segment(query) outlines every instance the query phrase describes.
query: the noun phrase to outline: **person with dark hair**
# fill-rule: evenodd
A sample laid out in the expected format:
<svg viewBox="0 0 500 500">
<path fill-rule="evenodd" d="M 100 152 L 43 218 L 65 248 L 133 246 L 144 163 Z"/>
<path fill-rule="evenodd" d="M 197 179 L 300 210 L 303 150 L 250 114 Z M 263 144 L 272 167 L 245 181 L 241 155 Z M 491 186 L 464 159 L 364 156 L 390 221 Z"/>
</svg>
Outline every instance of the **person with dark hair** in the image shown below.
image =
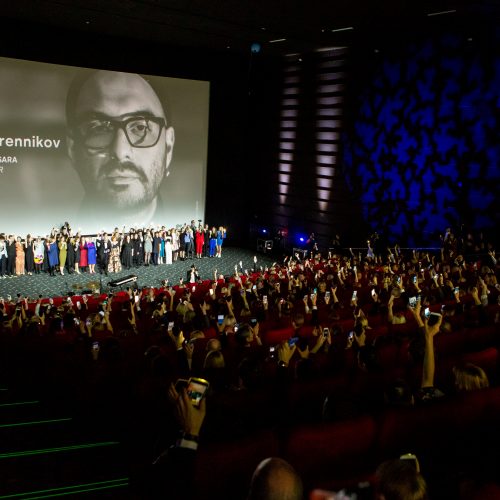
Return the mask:
<svg viewBox="0 0 500 500">
<path fill-rule="evenodd" d="M 28 275 L 32 275 L 34 271 L 35 267 L 34 256 L 34 241 L 30 234 L 28 234 L 24 243 L 25 249 L 25 256 L 26 272 Z"/>
<path fill-rule="evenodd" d="M 9 235 L 6 245 L 7 251 L 7 274 L 11 277 L 16 276 L 15 270 L 16 258 L 16 241 L 14 235 Z"/>
<path fill-rule="evenodd" d="M 91 220 L 105 211 L 113 220 L 132 225 L 137 220 L 145 224 L 162 218 L 164 210 L 159 191 L 161 184 L 167 175 L 172 157 L 175 139 L 174 130 L 168 121 L 162 102 L 150 83 L 140 75 L 99 70 L 80 73 L 69 88 L 66 104 L 68 153 L 80 178 L 86 194 L 82 207 L 82 215 Z"/>
<path fill-rule="evenodd" d="M 4 278 L 7 268 L 7 262 L 8 258 L 7 249 L 7 245 L 5 239 L 5 237 L 2 233 L 0 236 L 0 278 Z"/>
<path fill-rule="evenodd" d="M 100 275 L 104 272 L 107 276 L 108 272 L 109 259 L 111 251 L 111 243 L 106 232 L 98 238 L 96 242 L 97 250 L 97 258 Z"/>
</svg>

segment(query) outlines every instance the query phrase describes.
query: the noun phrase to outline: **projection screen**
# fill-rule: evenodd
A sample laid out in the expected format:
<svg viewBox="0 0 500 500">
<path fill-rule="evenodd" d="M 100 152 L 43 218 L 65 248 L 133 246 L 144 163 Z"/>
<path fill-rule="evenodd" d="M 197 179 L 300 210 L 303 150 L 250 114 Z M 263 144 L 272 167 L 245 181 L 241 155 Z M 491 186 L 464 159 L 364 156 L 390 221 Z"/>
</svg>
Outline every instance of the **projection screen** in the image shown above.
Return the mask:
<svg viewBox="0 0 500 500">
<path fill-rule="evenodd" d="M 0 58 L 0 209 L 2 217 L 0 233 L 44 235 L 65 222 L 87 234 L 119 227 L 174 226 L 193 220 L 204 219 L 209 105 L 209 82 L 103 71 L 10 59 Z"/>
</svg>

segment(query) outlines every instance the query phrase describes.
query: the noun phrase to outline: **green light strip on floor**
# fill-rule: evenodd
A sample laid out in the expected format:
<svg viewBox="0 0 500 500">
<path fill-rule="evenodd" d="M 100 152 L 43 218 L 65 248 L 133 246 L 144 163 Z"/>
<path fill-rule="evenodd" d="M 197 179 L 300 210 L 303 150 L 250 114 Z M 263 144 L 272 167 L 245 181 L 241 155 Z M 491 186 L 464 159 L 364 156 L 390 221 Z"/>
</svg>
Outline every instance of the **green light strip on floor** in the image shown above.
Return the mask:
<svg viewBox="0 0 500 500">
<path fill-rule="evenodd" d="M 56 488 L 12 494 L 0 496 L 0 499 L 4 499 L 23 498 L 32 500 L 72 494 L 84 493 L 89 491 L 93 491 L 128 486 L 129 478 L 121 478 L 119 479 L 96 482 Z"/>
<path fill-rule="evenodd" d="M 120 442 L 97 442 L 99 443 L 94 443 L 78 445 L 64 446 L 66 447 L 51 448 L 35 450 L 29 450 L 16 452 L 4 453 L 0 453 L 0 459 L 4 458 L 8 458 L 28 456 L 38 455 L 61 452 L 101 447 L 118 445 Z"/>
<path fill-rule="evenodd" d="M 34 404 L 38 404 L 41 402 L 39 401 L 23 401 L 25 402 L 20 402 L 8 403 L 0 404 L 0 407 L 17 406 Z"/>
<path fill-rule="evenodd" d="M 22 426 L 37 425 L 60 422 L 69 421 L 73 420 L 71 419 L 73 418 L 64 418 L 60 419 L 56 419 L 44 420 L 35 421 L 23 422 L 4 424 L 0 424 L 0 428 L 18 427 Z"/>
</svg>

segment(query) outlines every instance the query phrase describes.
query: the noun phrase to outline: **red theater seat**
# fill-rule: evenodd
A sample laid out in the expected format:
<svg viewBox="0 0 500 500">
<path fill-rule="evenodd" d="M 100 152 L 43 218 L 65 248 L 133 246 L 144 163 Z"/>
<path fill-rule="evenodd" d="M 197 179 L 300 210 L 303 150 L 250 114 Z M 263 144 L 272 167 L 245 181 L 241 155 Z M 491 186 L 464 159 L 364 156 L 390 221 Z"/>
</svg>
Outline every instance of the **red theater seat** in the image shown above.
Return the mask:
<svg viewBox="0 0 500 500">
<path fill-rule="evenodd" d="M 377 465 L 372 461 L 376 435 L 376 423 L 371 417 L 365 416 L 351 421 L 302 427 L 292 430 L 286 441 L 284 449 L 284 456 L 296 469 L 303 479 L 306 485 L 311 486 L 323 487 L 331 484 L 334 479 L 348 481 L 354 477 L 358 477 L 368 473 Z"/>
<path fill-rule="evenodd" d="M 218 498 L 222 499 L 237 498 L 244 498 L 244 493 L 248 488 L 254 470 L 261 460 L 278 455 L 278 440 L 271 431 L 264 431 L 236 441 L 201 445 L 198 454 L 196 473 L 193 479 L 200 489 L 196 498 Z M 207 492 L 214 492 L 213 497 Z"/>
<path fill-rule="evenodd" d="M 294 332 L 294 329 L 291 327 L 277 330 L 270 330 L 263 334 L 263 342 L 267 345 L 276 345 L 285 340 L 290 339 Z"/>
</svg>

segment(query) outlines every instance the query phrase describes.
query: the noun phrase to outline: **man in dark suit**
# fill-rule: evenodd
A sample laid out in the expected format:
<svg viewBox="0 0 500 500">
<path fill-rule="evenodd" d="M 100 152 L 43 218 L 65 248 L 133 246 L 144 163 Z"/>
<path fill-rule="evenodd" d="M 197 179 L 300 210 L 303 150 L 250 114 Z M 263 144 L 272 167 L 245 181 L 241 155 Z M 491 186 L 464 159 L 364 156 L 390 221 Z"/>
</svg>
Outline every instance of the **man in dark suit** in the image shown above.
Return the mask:
<svg viewBox="0 0 500 500">
<path fill-rule="evenodd" d="M 187 274 L 186 281 L 189 283 L 197 283 L 200 279 L 200 277 L 197 269 L 194 264 L 193 264 L 189 270 L 188 269 Z"/>
<path fill-rule="evenodd" d="M 15 271 L 16 250 L 15 243 L 15 239 L 14 235 L 9 235 L 7 245 L 7 275 L 12 277 L 16 276 Z"/>
<path fill-rule="evenodd" d="M 111 242 L 108 238 L 107 232 L 105 233 L 96 241 L 97 247 L 97 253 L 99 265 L 101 275 L 104 272 L 107 276 L 108 272 L 109 257 L 111 250 Z"/>
</svg>

